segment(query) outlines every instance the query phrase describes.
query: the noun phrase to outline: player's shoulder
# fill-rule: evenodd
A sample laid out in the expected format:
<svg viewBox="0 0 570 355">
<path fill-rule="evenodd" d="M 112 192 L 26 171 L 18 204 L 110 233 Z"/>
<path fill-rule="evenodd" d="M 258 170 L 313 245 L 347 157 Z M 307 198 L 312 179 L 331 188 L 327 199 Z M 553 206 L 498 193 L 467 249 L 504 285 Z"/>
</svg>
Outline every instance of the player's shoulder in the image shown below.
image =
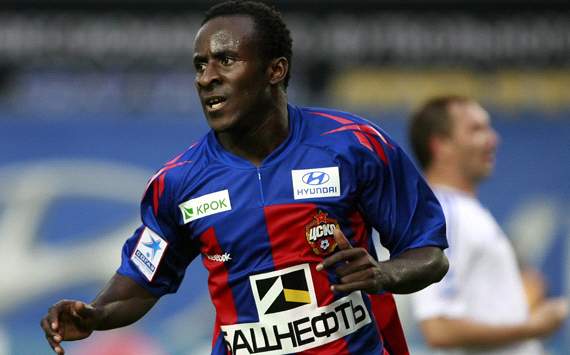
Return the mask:
<svg viewBox="0 0 570 355">
<path fill-rule="evenodd" d="M 453 235 L 459 236 L 461 240 L 472 240 L 476 242 L 483 240 L 481 236 L 482 231 L 490 229 L 492 227 L 494 219 L 475 197 L 458 190 L 444 186 L 434 186 L 433 190 L 441 205 L 445 216 L 448 227 L 448 236 L 452 245 L 456 237 Z"/>
<path fill-rule="evenodd" d="M 397 145 L 379 125 L 363 117 L 353 113 L 334 109 L 313 107 L 297 107 L 302 119 L 303 128 L 302 141 L 307 144 L 318 145 L 331 149 L 338 152 L 346 151 L 385 156 L 385 150 L 393 148 Z"/>
<path fill-rule="evenodd" d="M 296 107 L 300 113 L 305 123 L 307 123 L 309 128 L 317 130 L 324 128 L 345 127 L 353 125 L 358 125 L 377 126 L 367 119 L 354 113 L 331 108 L 313 107 Z"/>
<path fill-rule="evenodd" d="M 464 192 L 448 186 L 440 185 L 435 185 L 433 190 L 444 210 L 448 210 L 456 218 L 468 218 L 482 214 L 483 210 L 478 200 L 474 197 Z"/>
<path fill-rule="evenodd" d="M 153 175 L 149 180 L 149 185 L 155 181 L 159 181 L 160 184 L 166 186 L 175 186 L 186 180 L 196 173 L 200 171 L 200 168 L 207 164 L 208 157 L 207 150 L 207 136 L 203 136 L 201 139 L 189 145 L 186 149 L 179 153 L 174 157 L 165 162 Z"/>
</svg>

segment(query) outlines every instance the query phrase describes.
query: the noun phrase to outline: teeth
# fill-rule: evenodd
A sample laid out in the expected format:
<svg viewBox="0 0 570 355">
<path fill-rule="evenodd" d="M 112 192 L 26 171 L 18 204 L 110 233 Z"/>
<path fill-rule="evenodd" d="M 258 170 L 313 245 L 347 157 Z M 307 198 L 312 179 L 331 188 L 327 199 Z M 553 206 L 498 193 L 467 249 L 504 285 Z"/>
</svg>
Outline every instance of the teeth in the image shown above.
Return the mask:
<svg viewBox="0 0 570 355">
<path fill-rule="evenodd" d="M 222 98 L 214 98 L 209 100 L 208 100 L 207 104 L 210 108 L 215 109 L 220 107 L 221 105 L 225 100 Z"/>
</svg>

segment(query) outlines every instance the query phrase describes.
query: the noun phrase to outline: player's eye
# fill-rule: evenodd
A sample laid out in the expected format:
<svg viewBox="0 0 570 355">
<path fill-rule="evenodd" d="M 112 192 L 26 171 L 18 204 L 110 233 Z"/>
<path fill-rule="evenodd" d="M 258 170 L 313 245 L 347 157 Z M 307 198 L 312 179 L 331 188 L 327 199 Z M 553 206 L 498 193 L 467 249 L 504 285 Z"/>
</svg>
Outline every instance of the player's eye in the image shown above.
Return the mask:
<svg viewBox="0 0 570 355">
<path fill-rule="evenodd" d="M 206 65 L 206 63 L 202 62 L 196 62 L 198 63 L 194 63 L 194 65 L 196 72 L 200 73 L 204 71 L 205 71 Z"/>
<path fill-rule="evenodd" d="M 227 66 L 228 66 L 232 65 L 235 61 L 235 59 L 230 57 L 223 57 L 220 62 L 222 65 Z"/>
</svg>

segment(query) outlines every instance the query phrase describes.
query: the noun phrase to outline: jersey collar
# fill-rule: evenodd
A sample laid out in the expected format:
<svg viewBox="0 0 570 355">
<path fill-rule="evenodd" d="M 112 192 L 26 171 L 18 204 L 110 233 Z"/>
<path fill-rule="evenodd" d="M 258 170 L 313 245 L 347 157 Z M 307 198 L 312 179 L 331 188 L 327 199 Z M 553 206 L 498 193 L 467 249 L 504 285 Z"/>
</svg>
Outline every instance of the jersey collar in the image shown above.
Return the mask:
<svg viewBox="0 0 570 355">
<path fill-rule="evenodd" d="M 289 133 L 287 138 L 272 152 L 264 159 L 260 167 L 261 168 L 265 166 L 272 165 L 276 163 L 287 156 L 289 151 L 295 146 L 299 136 L 299 132 L 301 124 L 299 108 L 294 105 L 288 104 Z M 213 130 L 210 130 L 207 135 L 207 144 L 211 153 L 215 158 L 223 163 L 236 168 L 244 168 L 248 169 L 255 168 L 257 167 L 249 161 L 233 154 L 225 149 L 218 141 Z"/>
</svg>

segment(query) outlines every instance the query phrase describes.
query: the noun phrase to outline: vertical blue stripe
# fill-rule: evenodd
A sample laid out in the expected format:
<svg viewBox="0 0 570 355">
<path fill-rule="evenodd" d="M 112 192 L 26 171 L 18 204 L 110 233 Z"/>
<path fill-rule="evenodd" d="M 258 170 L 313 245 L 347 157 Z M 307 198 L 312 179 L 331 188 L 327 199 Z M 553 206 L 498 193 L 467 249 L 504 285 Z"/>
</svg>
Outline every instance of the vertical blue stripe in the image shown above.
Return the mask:
<svg viewBox="0 0 570 355">
<path fill-rule="evenodd" d="M 344 338 L 348 345 L 349 353 L 354 355 L 373 354 L 382 354 L 383 345 L 381 337 L 379 336 L 375 318 L 373 313 L 371 310 L 371 303 L 369 297 L 363 292 L 361 292 L 364 302 L 372 322 L 357 331 L 344 337 Z"/>
</svg>

